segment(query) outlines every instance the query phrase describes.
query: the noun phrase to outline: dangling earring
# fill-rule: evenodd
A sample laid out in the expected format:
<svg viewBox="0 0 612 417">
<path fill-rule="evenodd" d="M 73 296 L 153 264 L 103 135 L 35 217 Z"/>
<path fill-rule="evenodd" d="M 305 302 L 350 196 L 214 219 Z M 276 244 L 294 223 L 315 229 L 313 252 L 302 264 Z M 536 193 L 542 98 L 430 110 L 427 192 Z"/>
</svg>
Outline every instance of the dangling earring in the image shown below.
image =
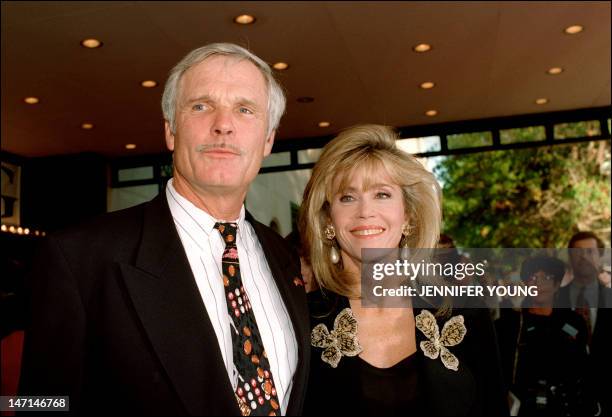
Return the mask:
<svg viewBox="0 0 612 417">
<path fill-rule="evenodd" d="M 326 238 L 331 241 L 330 255 L 330 259 L 333 264 L 337 264 L 340 260 L 340 255 L 334 244 L 335 234 L 335 230 L 333 226 L 334 225 L 327 225 L 324 231 Z"/>
<path fill-rule="evenodd" d="M 408 223 L 405 223 L 402 228 L 403 244 L 402 243 L 401 253 L 400 255 L 402 259 L 408 259 L 409 255 L 408 238 L 412 233 L 413 226 Z"/>
</svg>

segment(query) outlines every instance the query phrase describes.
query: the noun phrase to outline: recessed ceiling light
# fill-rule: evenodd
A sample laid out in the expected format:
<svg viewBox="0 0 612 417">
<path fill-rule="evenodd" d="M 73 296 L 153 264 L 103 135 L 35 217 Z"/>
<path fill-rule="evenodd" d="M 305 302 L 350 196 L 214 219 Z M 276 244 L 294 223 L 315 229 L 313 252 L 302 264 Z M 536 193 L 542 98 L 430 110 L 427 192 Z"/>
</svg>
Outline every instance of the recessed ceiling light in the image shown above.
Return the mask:
<svg viewBox="0 0 612 417">
<path fill-rule="evenodd" d="M 584 29 L 584 27 L 580 25 L 571 25 L 573 26 L 566 27 L 564 30 L 565 33 L 570 35 L 577 34 L 583 31 Z"/>
<path fill-rule="evenodd" d="M 7 230 L 7 226 L 4 224 L 2 224 L 1 227 L 1 231 L 6 232 Z"/>
<path fill-rule="evenodd" d="M 297 98 L 297 102 L 302 103 L 311 103 L 315 100 L 314 99 L 313 97 L 309 97 L 305 96 L 303 97 L 299 97 Z"/>
<path fill-rule="evenodd" d="M 430 89 L 434 87 L 435 85 L 435 83 L 430 81 L 428 81 L 420 84 L 420 88 L 423 89 Z"/>
<path fill-rule="evenodd" d="M 413 51 L 419 53 L 431 51 L 432 47 L 430 44 L 422 43 L 419 44 L 418 44 L 413 47 Z"/>
<path fill-rule="evenodd" d="M 547 73 L 550 75 L 555 75 L 559 74 L 563 72 L 563 68 L 559 67 L 553 67 L 549 69 L 548 68 Z"/>
<path fill-rule="evenodd" d="M 278 62 L 272 65 L 274 69 L 282 71 L 282 70 L 286 70 L 289 66 L 287 63 L 283 62 Z"/>
<path fill-rule="evenodd" d="M 318 123 L 318 126 L 322 128 L 329 127 L 331 123 L 327 121 L 322 121 Z"/>
<path fill-rule="evenodd" d="M 131 150 L 136 148 L 136 144 L 126 144 L 125 147 L 126 149 Z"/>
<path fill-rule="evenodd" d="M 548 103 L 549 100 L 546 98 L 539 98 L 535 100 L 535 103 L 539 105 L 542 105 Z"/>
<path fill-rule="evenodd" d="M 246 25 L 254 23 L 256 19 L 255 18 L 254 16 L 246 14 L 242 14 L 242 15 L 237 16 L 234 18 L 234 22 L 239 24 Z"/>
<path fill-rule="evenodd" d="M 152 88 L 157 86 L 157 82 L 153 80 L 145 80 L 141 82 L 141 86 L 147 88 Z"/>
<path fill-rule="evenodd" d="M 93 124 L 88 122 L 85 122 L 81 124 L 81 128 L 85 130 L 89 130 L 93 129 L 94 125 Z"/>
<path fill-rule="evenodd" d="M 39 103 L 39 99 L 36 97 L 26 97 L 25 99 L 24 97 L 24 102 L 28 104 L 35 104 Z"/>
<path fill-rule="evenodd" d="M 98 40 L 93 38 L 88 38 L 90 39 L 85 39 L 81 41 L 81 45 L 84 47 L 89 48 L 91 49 L 100 47 L 102 46 L 102 42 Z"/>
<path fill-rule="evenodd" d="M 437 110 L 429 110 L 425 112 L 425 115 L 431 117 L 436 116 L 438 114 Z"/>
</svg>

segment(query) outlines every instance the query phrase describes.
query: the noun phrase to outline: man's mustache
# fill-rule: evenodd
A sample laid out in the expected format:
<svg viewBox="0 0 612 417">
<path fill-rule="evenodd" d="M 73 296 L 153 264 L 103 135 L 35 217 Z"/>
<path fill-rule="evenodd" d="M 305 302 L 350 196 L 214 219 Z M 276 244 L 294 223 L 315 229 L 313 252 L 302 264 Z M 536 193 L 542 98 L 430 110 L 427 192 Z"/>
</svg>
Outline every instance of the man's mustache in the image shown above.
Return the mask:
<svg viewBox="0 0 612 417">
<path fill-rule="evenodd" d="M 211 150 L 225 149 L 230 151 L 240 156 L 244 154 L 244 151 L 240 148 L 232 144 L 224 143 L 215 143 L 211 144 L 200 144 L 195 147 L 196 152 L 205 152 Z"/>
</svg>

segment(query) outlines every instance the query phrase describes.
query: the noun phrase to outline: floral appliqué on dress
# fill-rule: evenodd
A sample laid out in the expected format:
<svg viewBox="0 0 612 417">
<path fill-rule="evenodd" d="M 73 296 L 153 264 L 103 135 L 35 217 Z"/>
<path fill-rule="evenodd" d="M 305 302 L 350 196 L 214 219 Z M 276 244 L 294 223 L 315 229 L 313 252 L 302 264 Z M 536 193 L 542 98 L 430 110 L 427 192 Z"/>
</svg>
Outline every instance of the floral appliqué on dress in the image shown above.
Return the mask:
<svg viewBox="0 0 612 417">
<path fill-rule="evenodd" d="M 343 356 L 355 356 L 362 352 L 363 348 L 359 344 L 356 336 L 357 332 L 357 322 L 352 313 L 351 308 L 344 308 L 334 320 L 334 327 L 331 333 L 325 325 L 321 323 L 314 327 L 311 334 L 311 342 L 312 346 L 324 349 L 321 355 L 321 359 L 335 369 Z"/>
<path fill-rule="evenodd" d="M 459 362 L 458 358 L 449 351 L 447 347 L 458 345 L 463 339 L 467 331 L 464 322 L 464 317 L 460 315 L 450 318 L 443 326 L 441 336 L 437 322 L 433 314 L 426 310 L 422 310 L 415 318 L 416 326 L 429 340 L 420 342 L 420 347 L 426 356 L 431 359 L 436 359 L 439 355 L 444 366 L 448 369 L 458 371 Z"/>
</svg>

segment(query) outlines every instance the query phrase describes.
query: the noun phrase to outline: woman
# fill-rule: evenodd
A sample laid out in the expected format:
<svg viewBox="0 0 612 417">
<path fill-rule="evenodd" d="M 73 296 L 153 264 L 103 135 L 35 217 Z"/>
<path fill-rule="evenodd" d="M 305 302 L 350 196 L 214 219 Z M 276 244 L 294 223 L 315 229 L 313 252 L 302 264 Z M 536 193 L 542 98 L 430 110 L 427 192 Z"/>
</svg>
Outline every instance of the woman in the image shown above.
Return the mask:
<svg viewBox="0 0 612 417">
<path fill-rule="evenodd" d="M 525 260 L 522 265 L 520 275 L 523 282 L 530 286 L 535 285 L 538 289 L 538 295 L 524 299 L 522 310 L 503 309 L 500 319 L 495 322 L 501 351 L 505 383 L 509 389 L 520 401 L 518 416 L 597 415 L 597 406 L 585 382 L 587 359 L 587 331 L 583 318 L 577 313 L 569 309 L 553 309 L 555 297 L 566 271 L 564 263 L 558 259 L 546 256 L 536 256 Z"/>
<path fill-rule="evenodd" d="M 305 190 L 300 225 L 305 247 L 309 251 L 314 273 L 319 289 L 309 294 L 312 329 L 312 366 L 305 408 L 307 414 L 327 412 L 391 415 L 404 415 L 411 412 L 432 415 L 498 415 L 506 413 L 493 328 L 486 308 L 456 311 L 451 308 L 432 309 L 402 308 L 365 308 L 360 297 L 361 248 L 434 248 L 438 239 L 441 220 L 440 189 L 434 177 L 415 158 L 396 148 L 397 137 L 389 127 L 366 125 L 348 129 L 326 145 Z M 451 341 L 450 333 L 458 337 Z"/>
</svg>

